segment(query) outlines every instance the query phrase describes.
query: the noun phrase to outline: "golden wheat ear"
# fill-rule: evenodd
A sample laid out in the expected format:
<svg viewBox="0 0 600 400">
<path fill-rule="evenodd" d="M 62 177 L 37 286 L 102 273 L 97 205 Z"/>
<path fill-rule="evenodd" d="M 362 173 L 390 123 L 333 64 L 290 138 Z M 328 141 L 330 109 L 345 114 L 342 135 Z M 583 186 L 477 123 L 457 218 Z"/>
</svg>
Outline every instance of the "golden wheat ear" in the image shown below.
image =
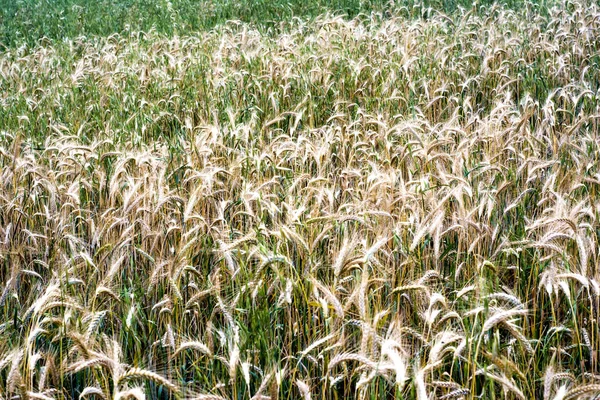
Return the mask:
<svg viewBox="0 0 600 400">
<path fill-rule="evenodd" d="M 89 397 L 87 396 L 96 396 L 104 400 L 106 400 L 106 398 L 102 390 L 98 388 L 94 387 L 86 387 L 80 394 L 80 399 L 84 399 Z"/>
<path fill-rule="evenodd" d="M 139 379 L 153 382 L 160 385 L 165 387 L 170 390 L 174 394 L 179 394 L 179 388 L 174 384 L 167 379 L 160 375 L 154 372 L 145 369 L 137 368 L 131 368 L 124 373 L 120 375 L 118 383 L 122 383 L 126 381 Z"/>
</svg>

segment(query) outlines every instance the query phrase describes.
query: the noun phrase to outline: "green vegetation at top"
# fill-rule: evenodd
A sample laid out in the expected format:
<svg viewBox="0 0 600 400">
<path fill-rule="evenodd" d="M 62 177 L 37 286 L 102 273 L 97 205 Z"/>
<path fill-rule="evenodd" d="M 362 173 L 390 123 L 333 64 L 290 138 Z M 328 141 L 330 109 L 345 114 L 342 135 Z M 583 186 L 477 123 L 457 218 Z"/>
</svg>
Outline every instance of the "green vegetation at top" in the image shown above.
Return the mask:
<svg viewBox="0 0 600 400">
<path fill-rule="evenodd" d="M 386 0 L 184 0 L 17 0 L 0 0 L 0 45 L 6 47 L 24 44 L 32 45 L 44 37 L 55 40 L 94 35 L 104 36 L 128 31 L 147 31 L 154 29 L 161 34 L 188 34 L 194 31 L 208 30 L 229 20 L 239 20 L 265 28 L 276 28 L 280 21 L 286 21 L 294 17 L 311 18 L 329 12 L 353 17 L 361 13 L 369 13 L 373 11 L 384 11 L 390 7 L 391 2 Z M 448 13 L 459 7 L 470 8 L 474 2 L 470 0 L 453 0 L 449 1 L 433 0 L 422 2 L 411 0 L 402 0 L 400 5 L 406 5 L 406 12 L 416 17 L 421 15 L 421 9 L 430 7 Z M 523 2 L 519 0 L 505 0 L 500 2 L 509 7 L 516 7 Z M 476 3 L 483 5 L 494 3 L 490 0 L 483 0 Z"/>
</svg>

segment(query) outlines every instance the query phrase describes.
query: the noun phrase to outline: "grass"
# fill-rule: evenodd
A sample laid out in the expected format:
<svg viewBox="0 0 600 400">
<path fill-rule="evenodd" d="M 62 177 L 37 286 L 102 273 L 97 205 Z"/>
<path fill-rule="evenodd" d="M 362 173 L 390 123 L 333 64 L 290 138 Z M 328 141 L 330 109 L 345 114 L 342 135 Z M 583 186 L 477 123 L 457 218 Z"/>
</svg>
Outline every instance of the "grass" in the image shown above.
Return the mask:
<svg viewBox="0 0 600 400">
<path fill-rule="evenodd" d="M 266 6 L 247 15 L 248 21 L 215 22 L 236 17 L 249 3 L 219 3 L 227 10 L 212 22 L 198 22 L 192 30 L 175 28 L 190 21 L 181 10 L 173 23 L 152 14 L 153 7 L 133 2 L 90 4 L 81 26 L 67 25 L 62 33 L 45 16 L 84 10 L 53 2 L 23 18 L 33 28 L 17 34 L 18 17 L 3 25 L 6 48 L 0 55 L 0 398 L 45 399 L 343 399 L 417 398 L 554 399 L 596 398 L 600 392 L 598 311 L 600 307 L 599 242 L 600 7 L 585 1 L 440 7 L 361 3 L 345 9 L 323 3 L 293 3 L 282 21 L 264 25 L 272 16 Z M 127 30 L 122 26 L 133 14 L 141 17 Z M 126 7 L 140 7 L 146 14 L 135 14 Z M 93 20 L 104 12 L 119 17 Z M 105 11 L 122 5 L 124 14 Z"/>
<path fill-rule="evenodd" d="M 394 6 L 394 2 L 383 0 L 316 0 L 312 1 L 252 0 L 121 0 L 117 1 L 107 0 L 90 1 L 84 0 L 5 0 L 0 3 L 0 45 L 11 47 L 24 43 L 34 45 L 41 39 L 61 40 L 83 36 L 106 36 L 116 33 L 146 31 L 153 29 L 160 34 L 173 35 L 187 35 L 196 32 L 209 30 L 230 20 L 240 20 L 261 29 L 279 30 L 281 23 L 294 18 L 311 19 L 328 12 L 332 12 L 352 18 L 362 13 L 382 12 Z M 432 0 L 421 3 L 410 0 L 401 4 L 407 8 L 404 12 L 415 17 L 421 15 L 421 9 L 430 7 L 450 13 L 460 7 L 471 8 L 473 2 L 465 0 L 442 1 Z M 509 7 L 520 7 L 523 3 L 519 0 L 504 0 L 503 4 Z M 484 0 L 479 4 L 488 6 L 494 3 L 489 0 Z"/>
<path fill-rule="evenodd" d="M 60 39 L 94 35 L 107 36 L 114 33 L 155 29 L 159 33 L 171 35 L 175 33 L 183 34 L 210 29 L 231 19 L 240 20 L 266 27 L 272 27 L 277 21 L 289 19 L 293 16 L 304 17 L 314 17 L 328 10 L 332 10 L 352 16 L 376 8 L 382 9 L 385 2 L 378 0 L 369 0 L 365 1 L 353 0 L 314 1 L 306 2 L 296 0 L 292 2 L 255 0 L 232 1 L 178 0 L 169 1 L 131 0 L 113 1 L 103 0 L 92 2 L 81 0 L 37 1 L 29 0 L 18 0 L 4 3 L 0 10 L 4 24 L 0 42 L 10 46 L 23 41 L 31 44 L 41 38 Z"/>
</svg>

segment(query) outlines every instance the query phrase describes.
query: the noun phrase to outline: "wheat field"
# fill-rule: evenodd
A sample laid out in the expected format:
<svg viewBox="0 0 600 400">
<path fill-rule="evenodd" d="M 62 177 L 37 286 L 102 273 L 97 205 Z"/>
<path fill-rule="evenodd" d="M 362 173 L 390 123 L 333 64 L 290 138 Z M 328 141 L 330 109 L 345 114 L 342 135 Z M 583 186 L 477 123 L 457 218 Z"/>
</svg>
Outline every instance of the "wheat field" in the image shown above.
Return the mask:
<svg viewBox="0 0 600 400">
<path fill-rule="evenodd" d="M 525 3 L 521 6 L 475 5 L 446 13 L 430 6 L 389 3 L 385 10 L 348 17 L 327 11 L 313 18 L 289 18 L 266 30 L 248 22 L 230 21 L 190 34 L 128 30 L 112 34 L 40 39 L 37 43 L 5 46 L 0 55 L 0 399 L 304 399 L 600 399 L 599 331 L 600 295 L 600 7 L 592 1 L 568 0 L 549 4 Z"/>
</svg>

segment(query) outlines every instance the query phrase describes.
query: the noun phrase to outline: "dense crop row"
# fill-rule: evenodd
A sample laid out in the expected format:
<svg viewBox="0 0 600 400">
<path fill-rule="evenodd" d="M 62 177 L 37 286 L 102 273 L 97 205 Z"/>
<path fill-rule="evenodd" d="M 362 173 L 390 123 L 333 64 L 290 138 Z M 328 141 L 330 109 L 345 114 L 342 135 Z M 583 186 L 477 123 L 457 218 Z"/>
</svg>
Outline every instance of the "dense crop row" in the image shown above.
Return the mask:
<svg viewBox="0 0 600 400">
<path fill-rule="evenodd" d="M 124 398 L 275 399 L 411 398 L 560 399 L 591 398 L 600 393 L 599 334 L 600 152 L 600 8 L 592 3 L 565 2 L 542 13 L 529 3 L 516 11 L 501 7 L 462 10 L 448 15 L 424 7 L 420 18 L 412 18 L 400 7 L 350 20 L 325 14 L 313 21 L 289 20 L 276 35 L 234 22 L 195 36 L 164 36 L 151 32 L 74 39 L 6 49 L 0 59 L 0 397 L 28 399 Z"/>
</svg>

